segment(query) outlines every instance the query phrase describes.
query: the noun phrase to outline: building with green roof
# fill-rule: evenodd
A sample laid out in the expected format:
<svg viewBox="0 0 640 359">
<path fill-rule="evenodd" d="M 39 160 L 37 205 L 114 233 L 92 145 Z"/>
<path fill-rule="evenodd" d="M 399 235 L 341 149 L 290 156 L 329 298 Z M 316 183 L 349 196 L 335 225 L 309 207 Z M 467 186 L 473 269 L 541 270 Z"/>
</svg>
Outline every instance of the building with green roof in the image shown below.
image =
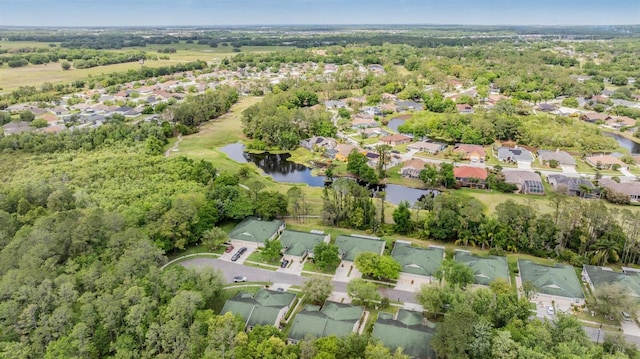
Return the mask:
<svg viewBox="0 0 640 359">
<path fill-rule="evenodd" d="M 353 235 L 349 236 L 340 235 L 336 239 L 335 244 L 340 250 L 342 260 L 354 262 L 357 255 L 363 252 L 371 252 L 382 255 L 384 251 L 386 243 L 379 238 L 375 237 L 369 237 Z"/>
<path fill-rule="evenodd" d="M 504 279 L 508 282 L 510 282 L 509 269 L 506 257 L 496 256 L 492 255 L 486 256 L 480 256 L 472 254 L 468 251 L 460 250 L 456 250 L 454 256 L 455 261 L 469 266 L 474 271 L 474 282 L 475 284 L 488 286 L 491 283 L 500 278 Z"/>
<path fill-rule="evenodd" d="M 412 247 L 410 242 L 404 241 L 396 241 L 393 249 L 391 255 L 402 267 L 402 272 L 417 275 L 428 277 L 433 277 L 436 272 L 441 266 L 444 256 L 444 249 L 440 247 L 436 247 L 422 248 Z"/>
<path fill-rule="evenodd" d="M 635 298 L 636 301 L 640 302 L 640 274 L 636 271 L 630 270 L 624 271 L 625 267 L 622 272 L 615 272 L 611 269 L 607 267 L 594 266 L 590 265 L 584 265 L 582 273 L 584 280 L 588 283 L 592 290 L 596 290 L 605 284 L 618 284 L 627 289 L 628 293 Z"/>
<path fill-rule="evenodd" d="M 315 246 L 323 242 L 328 244 L 330 240 L 330 235 L 321 233 L 311 232 L 305 232 L 290 230 L 283 230 L 279 240 L 282 245 L 284 255 L 303 257 L 307 254 L 311 257 L 313 257 L 313 251 Z"/>
<path fill-rule="evenodd" d="M 554 266 L 548 266 L 535 263 L 529 260 L 519 259 L 518 264 L 520 274 L 522 282 L 529 281 L 533 283 L 538 289 L 538 293 L 554 297 L 560 297 L 572 299 L 572 302 L 576 304 L 582 304 L 585 297 L 580 283 L 573 266 L 558 264 Z"/>
<path fill-rule="evenodd" d="M 278 220 L 268 221 L 264 221 L 254 218 L 246 218 L 233 229 L 229 234 L 229 238 L 232 240 L 247 242 L 259 246 L 263 246 L 266 241 L 276 238 L 285 228 L 285 222 Z"/>
<path fill-rule="evenodd" d="M 386 346 L 394 350 L 398 348 L 402 348 L 404 353 L 413 358 L 424 359 L 436 358 L 435 352 L 431 348 L 430 342 L 435 333 L 435 324 L 425 321 L 421 312 L 411 311 L 404 309 L 400 309 L 395 316 L 390 313 L 380 312 L 373 328 L 372 336 L 378 339 Z"/>
<path fill-rule="evenodd" d="M 260 289 L 255 295 L 243 292 L 239 292 L 232 298 L 226 301 L 221 313 L 222 314 L 230 312 L 236 315 L 240 315 L 245 321 L 245 326 L 250 330 L 257 325 L 272 325 L 279 327 L 280 320 L 282 320 L 296 298 L 295 294 L 264 289 Z"/>
<path fill-rule="evenodd" d="M 319 338 L 334 335 L 338 337 L 346 336 L 353 332 L 357 331 L 364 311 L 364 307 L 328 301 L 326 301 L 322 307 L 311 305 L 306 305 L 295 317 L 287 337 L 290 343 L 296 343 L 309 335 L 315 338 Z"/>
</svg>

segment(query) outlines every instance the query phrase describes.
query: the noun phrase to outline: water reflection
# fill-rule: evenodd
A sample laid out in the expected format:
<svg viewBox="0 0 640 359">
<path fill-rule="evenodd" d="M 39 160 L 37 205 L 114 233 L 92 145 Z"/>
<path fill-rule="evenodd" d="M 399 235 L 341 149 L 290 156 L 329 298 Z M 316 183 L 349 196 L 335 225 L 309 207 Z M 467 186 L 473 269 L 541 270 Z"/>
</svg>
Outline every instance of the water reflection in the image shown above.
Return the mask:
<svg viewBox="0 0 640 359">
<path fill-rule="evenodd" d="M 605 136 L 614 138 L 618 143 L 620 146 L 626 149 L 630 152 L 635 154 L 640 153 L 640 144 L 635 142 L 620 135 L 615 133 L 606 132 L 602 132 Z"/>
</svg>

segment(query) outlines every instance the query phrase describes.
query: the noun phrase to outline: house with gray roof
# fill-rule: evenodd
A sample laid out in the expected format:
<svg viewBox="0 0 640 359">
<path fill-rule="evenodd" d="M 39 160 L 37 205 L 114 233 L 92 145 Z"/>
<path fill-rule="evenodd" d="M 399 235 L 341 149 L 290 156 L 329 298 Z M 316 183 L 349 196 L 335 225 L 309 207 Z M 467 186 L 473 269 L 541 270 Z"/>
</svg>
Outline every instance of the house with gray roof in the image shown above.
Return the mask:
<svg viewBox="0 0 640 359">
<path fill-rule="evenodd" d="M 517 147 L 513 148 L 505 147 L 498 147 L 497 155 L 498 159 L 503 162 L 514 163 L 529 163 L 533 162 L 533 158 L 532 153 L 525 149 Z"/>
<path fill-rule="evenodd" d="M 363 252 L 370 252 L 382 255 L 384 251 L 386 242 L 379 238 L 354 235 L 349 236 L 341 235 L 336 238 L 335 245 L 338 246 L 342 260 L 353 262 L 357 256 L 359 254 Z"/>
<path fill-rule="evenodd" d="M 542 150 L 538 150 L 538 159 L 540 163 L 548 165 L 550 161 L 554 160 L 558 162 L 558 164 L 565 166 L 575 166 L 576 162 L 574 158 L 567 152 L 558 150 L 554 151 Z"/>
<path fill-rule="evenodd" d="M 518 192 L 525 194 L 544 194 L 544 186 L 541 178 L 539 174 L 532 171 L 518 170 L 502 170 L 506 183 L 515 184 L 518 188 Z"/>
<path fill-rule="evenodd" d="M 31 132 L 35 130 L 35 128 L 30 126 L 30 123 L 25 121 L 12 121 L 2 126 L 4 133 L 6 136 L 14 134 L 19 134 L 25 132 Z"/>
<path fill-rule="evenodd" d="M 427 359 L 436 358 L 435 353 L 431 347 L 430 342 L 435 334 L 435 324 L 429 322 L 423 317 L 423 313 L 404 309 L 400 309 L 395 315 L 390 313 L 380 312 L 373 328 L 372 336 L 394 351 L 398 348 L 402 348 L 404 353 L 408 355 L 412 358 L 421 359 Z"/>
<path fill-rule="evenodd" d="M 556 191 L 559 192 L 565 193 L 571 196 L 575 196 L 583 198 L 599 198 L 600 192 L 589 179 L 574 177 L 570 177 L 560 174 L 551 174 L 547 176 L 547 180 Z"/>
<path fill-rule="evenodd" d="M 549 266 L 535 263 L 529 260 L 518 259 L 518 266 L 520 275 L 522 282 L 529 281 L 533 283 L 538 289 L 538 295 L 545 295 L 553 299 L 569 299 L 573 304 L 580 305 L 584 303 L 585 296 L 580 283 L 573 266 L 560 264 Z"/>
<path fill-rule="evenodd" d="M 454 257 L 455 261 L 466 265 L 470 267 L 474 273 L 474 284 L 487 286 L 491 283 L 498 279 L 503 279 L 510 283 L 510 279 L 508 265 L 506 257 L 490 255 L 488 256 L 482 256 L 476 255 L 464 250 L 455 250 Z"/>
<path fill-rule="evenodd" d="M 303 339 L 308 335 L 317 338 L 325 337 L 334 335 L 338 337 L 344 337 L 355 331 L 359 328 L 364 311 L 363 307 L 329 301 L 326 301 L 322 307 L 311 305 L 306 305 L 295 317 L 288 335 L 288 341 L 291 343 L 296 343 Z"/>
<path fill-rule="evenodd" d="M 410 242 L 397 240 L 395 243 L 391 255 L 402 267 L 402 272 L 404 273 L 432 278 L 440 267 L 444 258 L 444 249 L 440 247 L 434 247 L 424 248 L 412 247 Z"/>
<path fill-rule="evenodd" d="M 591 288 L 594 291 L 606 284 L 617 284 L 628 290 L 626 292 L 638 302 L 640 302 L 640 272 L 630 270 L 619 272 L 614 272 L 611 268 L 591 265 L 583 265 L 582 278 Z"/>
<path fill-rule="evenodd" d="M 240 241 L 255 246 L 264 246 L 264 243 L 268 240 L 272 240 L 282 233 L 286 226 L 285 222 L 279 220 L 265 221 L 254 218 L 246 218 L 233 229 L 229 234 L 230 240 Z"/>
<path fill-rule="evenodd" d="M 619 183 L 609 178 L 603 178 L 598 181 L 599 185 L 606 191 L 612 192 L 628 196 L 630 202 L 640 202 L 640 182 L 623 182 Z"/>
<path fill-rule="evenodd" d="M 298 257 L 301 259 L 307 256 L 313 257 L 313 251 L 316 246 L 321 243 L 330 243 L 330 235 L 317 232 L 318 231 L 304 232 L 285 229 L 280 236 L 280 240 L 283 250 L 283 254 L 287 256 Z"/>
<path fill-rule="evenodd" d="M 250 330 L 257 325 L 271 325 L 279 327 L 280 322 L 284 317 L 296 298 L 295 294 L 286 292 L 274 291 L 266 289 L 261 289 L 254 295 L 249 293 L 241 292 L 237 293 L 234 297 L 226 301 L 221 313 L 222 314 L 229 312 L 242 317 L 245 321 L 245 327 Z"/>
</svg>

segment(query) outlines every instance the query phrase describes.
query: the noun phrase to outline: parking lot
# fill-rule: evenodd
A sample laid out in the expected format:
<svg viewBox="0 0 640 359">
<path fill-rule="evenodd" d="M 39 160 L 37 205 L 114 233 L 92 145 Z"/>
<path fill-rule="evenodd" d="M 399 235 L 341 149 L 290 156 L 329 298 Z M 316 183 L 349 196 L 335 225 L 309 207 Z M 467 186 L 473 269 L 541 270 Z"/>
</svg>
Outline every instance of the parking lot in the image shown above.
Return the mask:
<svg viewBox="0 0 640 359">
<path fill-rule="evenodd" d="M 231 244 L 234 248 L 229 252 L 225 252 L 218 258 L 221 260 L 232 262 L 232 256 L 237 253 L 240 248 L 245 247 L 247 248 L 247 251 L 243 253 L 240 258 L 234 263 L 243 264 L 248 257 L 257 249 L 256 246 L 252 246 L 247 244 L 248 243 L 242 242 L 232 241 Z"/>
</svg>

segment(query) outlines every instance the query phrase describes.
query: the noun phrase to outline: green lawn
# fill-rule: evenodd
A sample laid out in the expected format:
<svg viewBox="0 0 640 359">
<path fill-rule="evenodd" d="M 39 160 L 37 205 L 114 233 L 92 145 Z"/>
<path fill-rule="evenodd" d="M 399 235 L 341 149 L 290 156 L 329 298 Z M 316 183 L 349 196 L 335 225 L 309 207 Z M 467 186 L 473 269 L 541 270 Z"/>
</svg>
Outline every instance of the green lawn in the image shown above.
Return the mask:
<svg viewBox="0 0 640 359">
<path fill-rule="evenodd" d="M 307 260 L 304 264 L 303 269 L 305 271 L 321 273 L 327 274 L 331 274 L 331 275 L 335 274 L 335 271 L 326 271 L 316 266 L 316 264 L 308 261 Z"/>
<path fill-rule="evenodd" d="M 277 265 L 280 263 L 279 258 L 274 259 L 266 257 L 262 252 L 258 251 L 251 253 L 251 255 L 246 259 L 249 261 L 267 264 L 272 265 Z"/>
</svg>

